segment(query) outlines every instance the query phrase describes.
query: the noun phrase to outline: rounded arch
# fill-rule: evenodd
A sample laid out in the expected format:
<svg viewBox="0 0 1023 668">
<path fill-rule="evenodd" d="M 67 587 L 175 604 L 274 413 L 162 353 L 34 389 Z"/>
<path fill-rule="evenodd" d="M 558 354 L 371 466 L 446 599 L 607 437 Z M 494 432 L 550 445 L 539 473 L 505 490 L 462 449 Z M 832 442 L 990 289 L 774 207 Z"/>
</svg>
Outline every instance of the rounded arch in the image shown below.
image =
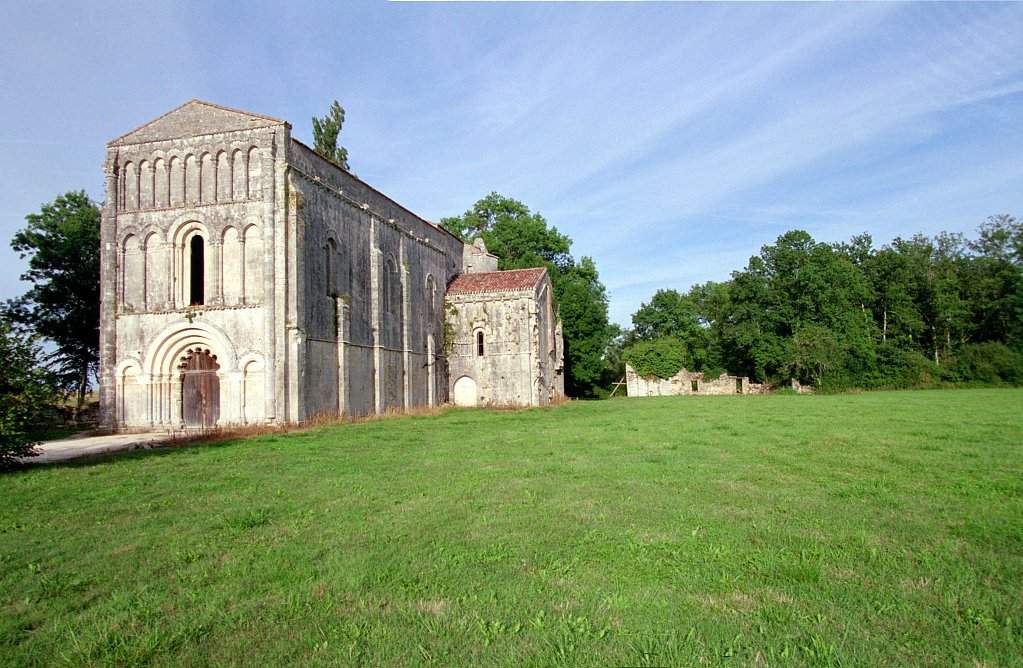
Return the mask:
<svg viewBox="0 0 1023 668">
<path fill-rule="evenodd" d="M 183 159 L 176 154 L 172 154 L 168 161 L 168 202 L 170 206 L 178 206 L 184 203 L 184 178 Z"/>
<path fill-rule="evenodd" d="M 429 306 L 428 313 L 432 320 L 433 317 L 437 310 L 437 288 L 436 281 L 431 273 L 427 273 L 424 284 L 426 298 Z"/>
<path fill-rule="evenodd" d="M 115 367 L 115 377 L 120 378 L 124 376 L 126 372 L 133 372 L 138 375 L 143 374 L 143 366 L 140 360 L 134 355 L 130 355 L 119 362 Z"/>
<path fill-rule="evenodd" d="M 247 175 L 246 154 L 241 148 L 234 147 L 231 156 L 232 180 L 232 193 L 234 200 L 242 200 L 246 199 L 246 193 L 248 177 Z"/>
<path fill-rule="evenodd" d="M 131 356 L 118 363 L 114 372 L 116 401 L 115 402 L 116 421 L 123 426 L 145 424 L 148 418 L 145 409 L 145 389 L 142 384 L 144 380 L 141 365 L 135 357 Z"/>
<path fill-rule="evenodd" d="M 184 157 L 184 201 L 190 204 L 199 203 L 200 178 L 200 173 L 199 162 L 194 154 L 190 153 Z"/>
<path fill-rule="evenodd" d="M 216 160 L 214 154 L 205 151 L 200 157 L 199 162 L 199 201 L 202 205 L 216 202 L 216 190 L 217 186 L 216 177 Z"/>
<path fill-rule="evenodd" d="M 124 208 L 129 210 L 138 208 L 138 190 L 139 186 L 137 169 L 135 164 L 129 161 L 123 166 L 122 201 Z"/>
<path fill-rule="evenodd" d="M 230 158 L 230 155 L 227 150 L 221 149 L 216 153 L 216 168 L 217 178 L 215 198 L 217 202 L 224 202 L 231 201 L 233 187 Z"/>
<path fill-rule="evenodd" d="M 144 159 L 140 161 L 138 169 L 139 173 L 139 195 L 138 204 L 140 209 L 153 208 L 154 184 L 154 175 L 153 164 L 149 161 Z"/>
<path fill-rule="evenodd" d="M 476 381 L 470 376 L 464 375 L 456 380 L 453 387 L 453 395 L 454 403 L 458 406 L 472 407 L 478 405 L 478 394 Z"/>
<path fill-rule="evenodd" d="M 262 422 L 265 418 L 265 365 L 263 356 L 255 352 L 248 352 L 239 359 L 238 366 L 241 373 L 241 412 L 240 416 L 243 423 L 255 423 Z"/>
<path fill-rule="evenodd" d="M 137 226 L 133 225 L 126 225 L 118 231 L 117 244 L 118 249 L 123 251 L 128 238 L 134 236 L 141 236 L 142 234 Z"/>
<path fill-rule="evenodd" d="M 148 227 L 143 233 L 142 251 L 143 255 L 143 303 L 146 310 L 151 310 L 160 306 L 166 301 L 166 264 L 164 257 L 162 235 L 159 230 Z"/>
<path fill-rule="evenodd" d="M 259 150 L 255 145 L 248 149 L 246 162 L 247 172 L 246 199 L 258 199 L 261 195 L 261 164 Z"/>
<path fill-rule="evenodd" d="M 229 234 L 233 233 L 233 237 L 240 238 L 241 234 L 238 228 L 233 224 L 229 223 L 223 227 L 220 234 L 221 244 L 228 240 Z"/>
<path fill-rule="evenodd" d="M 242 301 L 244 285 L 244 273 L 243 244 L 240 231 L 235 225 L 226 225 L 221 234 L 220 254 L 222 259 L 219 264 L 221 289 L 224 302 L 230 305 L 237 304 Z"/>
<path fill-rule="evenodd" d="M 145 239 L 147 244 L 153 242 L 154 235 L 159 242 L 164 242 L 166 239 L 163 228 L 155 224 L 149 224 L 143 226 L 139 229 L 138 233 L 141 238 Z"/>
<path fill-rule="evenodd" d="M 154 194 L 153 205 L 156 207 L 167 207 L 169 204 L 169 173 L 166 160 L 162 157 L 156 157 L 153 164 L 154 176 Z"/>
<path fill-rule="evenodd" d="M 220 373 L 235 371 L 237 367 L 237 356 L 235 348 L 223 331 L 208 323 L 196 321 L 179 320 L 167 326 L 153 339 L 145 353 L 143 371 L 150 376 L 170 376 L 174 374 L 181 357 L 191 348 L 199 347 L 209 349 L 217 358 L 220 368 Z"/>
<path fill-rule="evenodd" d="M 187 214 L 177 218 L 168 228 L 167 239 L 177 246 L 184 245 L 190 237 L 197 233 L 202 235 L 206 239 L 210 239 L 210 228 L 204 221 L 192 214 Z"/>
</svg>

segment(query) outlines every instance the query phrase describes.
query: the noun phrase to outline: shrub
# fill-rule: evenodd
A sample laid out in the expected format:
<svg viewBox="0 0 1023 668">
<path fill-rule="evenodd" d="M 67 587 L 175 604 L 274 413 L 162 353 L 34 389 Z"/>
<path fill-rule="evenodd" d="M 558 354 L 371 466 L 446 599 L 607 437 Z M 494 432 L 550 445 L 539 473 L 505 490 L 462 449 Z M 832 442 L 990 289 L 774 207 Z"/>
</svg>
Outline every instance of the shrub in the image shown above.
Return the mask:
<svg viewBox="0 0 1023 668">
<path fill-rule="evenodd" d="M 877 347 L 876 370 L 865 378 L 865 386 L 876 389 L 903 389 L 937 387 L 948 379 L 949 371 L 939 366 L 917 351 L 901 349 L 891 344 L 882 344 Z"/>
<path fill-rule="evenodd" d="M 969 383 L 1023 385 L 1023 354 L 1016 352 L 1001 342 L 987 342 L 983 343 L 969 344 L 962 347 L 951 366 L 957 380 Z"/>
<path fill-rule="evenodd" d="M 663 337 L 653 340 L 636 342 L 626 349 L 623 354 L 624 359 L 640 376 L 647 377 L 654 376 L 664 379 L 670 378 L 691 361 L 685 345 L 678 339 L 674 337 Z"/>
<path fill-rule="evenodd" d="M 17 458 L 33 456 L 35 442 L 31 435 L 32 428 L 40 422 L 43 412 L 57 399 L 56 382 L 52 374 L 40 364 L 40 348 L 34 340 L 13 330 L 8 321 L 0 319 L 0 374 L 0 470 L 10 468 L 17 464 Z"/>
</svg>

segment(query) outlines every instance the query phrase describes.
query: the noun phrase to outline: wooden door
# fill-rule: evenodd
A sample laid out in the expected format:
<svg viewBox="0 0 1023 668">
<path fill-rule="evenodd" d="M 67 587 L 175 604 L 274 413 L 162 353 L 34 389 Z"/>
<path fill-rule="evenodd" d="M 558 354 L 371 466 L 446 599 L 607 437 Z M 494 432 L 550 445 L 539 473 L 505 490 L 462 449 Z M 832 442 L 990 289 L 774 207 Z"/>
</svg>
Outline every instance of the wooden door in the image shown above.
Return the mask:
<svg viewBox="0 0 1023 668">
<path fill-rule="evenodd" d="M 216 425 L 220 412 L 220 387 L 217 372 L 219 368 L 215 355 L 211 355 L 208 349 L 193 349 L 183 358 L 180 367 L 182 374 L 182 415 L 185 426 L 190 427 L 210 428 Z"/>
</svg>

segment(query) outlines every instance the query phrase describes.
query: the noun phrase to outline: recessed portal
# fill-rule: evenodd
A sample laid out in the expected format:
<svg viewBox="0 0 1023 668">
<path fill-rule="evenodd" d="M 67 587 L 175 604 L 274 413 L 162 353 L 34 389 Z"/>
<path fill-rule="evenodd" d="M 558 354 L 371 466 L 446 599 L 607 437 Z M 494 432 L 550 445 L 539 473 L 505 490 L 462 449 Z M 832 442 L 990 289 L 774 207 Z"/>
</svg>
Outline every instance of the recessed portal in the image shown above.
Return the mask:
<svg viewBox="0 0 1023 668">
<path fill-rule="evenodd" d="M 220 387 L 217 372 L 220 368 L 216 356 L 211 354 L 208 349 L 191 349 L 178 367 L 182 372 L 181 384 L 182 392 L 182 419 L 186 427 L 210 428 L 216 425 L 220 412 Z"/>
</svg>

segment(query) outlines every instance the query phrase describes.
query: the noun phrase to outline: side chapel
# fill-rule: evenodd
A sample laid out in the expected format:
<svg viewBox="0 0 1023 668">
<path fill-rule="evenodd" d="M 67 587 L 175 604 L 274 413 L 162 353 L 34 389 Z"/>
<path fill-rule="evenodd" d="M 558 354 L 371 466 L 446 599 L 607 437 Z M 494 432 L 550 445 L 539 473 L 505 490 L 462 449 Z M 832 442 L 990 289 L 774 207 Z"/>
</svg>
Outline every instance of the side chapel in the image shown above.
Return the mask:
<svg viewBox="0 0 1023 668">
<path fill-rule="evenodd" d="M 543 405 L 564 395 L 562 331 L 546 269 L 497 271 L 497 260 L 479 241 L 470 245 L 420 217 L 292 137 L 288 122 L 193 100 L 108 143 L 105 165 L 106 193 L 101 226 L 101 422 L 105 428 L 173 429 L 301 421 L 317 415 L 363 415 L 453 402 L 462 405 Z"/>
</svg>

